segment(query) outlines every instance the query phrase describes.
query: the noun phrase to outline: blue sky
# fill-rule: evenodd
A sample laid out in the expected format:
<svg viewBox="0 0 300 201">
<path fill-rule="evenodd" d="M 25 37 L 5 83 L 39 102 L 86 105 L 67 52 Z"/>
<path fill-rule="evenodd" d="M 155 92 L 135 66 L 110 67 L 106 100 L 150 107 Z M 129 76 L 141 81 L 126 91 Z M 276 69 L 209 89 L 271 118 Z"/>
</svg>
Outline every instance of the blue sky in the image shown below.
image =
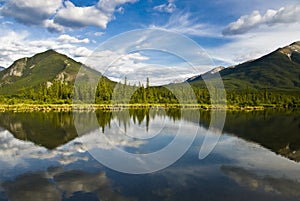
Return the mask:
<svg viewBox="0 0 300 201">
<path fill-rule="evenodd" d="M 259 57 L 278 48 L 300 40 L 300 4 L 298 0 L 275 0 L 269 1 L 253 0 L 140 0 L 10 0 L 0 0 L 0 66 L 8 67 L 15 59 L 27 56 L 31 56 L 37 53 L 51 48 L 68 55 L 78 61 L 85 62 L 89 55 L 100 45 L 108 39 L 124 32 L 139 29 L 154 28 L 172 31 L 190 38 L 198 43 L 213 61 L 207 70 L 214 65 L 220 65 L 229 66 Z M 138 52 L 133 56 L 142 58 L 139 63 L 153 63 L 153 59 L 157 60 L 157 65 L 161 65 L 158 54 Z M 185 78 L 198 72 L 187 71 L 185 75 L 183 66 L 179 71 Z M 133 66 L 132 67 L 132 75 L 136 74 Z M 118 67 L 113 74 L 118 74 Z M 162 53 L 161 58 L 166 58 Z M 170 60 L 170 65 L 174 65 Z M 164 61 L 162 65 L 167 65 Z"/>
</svg>

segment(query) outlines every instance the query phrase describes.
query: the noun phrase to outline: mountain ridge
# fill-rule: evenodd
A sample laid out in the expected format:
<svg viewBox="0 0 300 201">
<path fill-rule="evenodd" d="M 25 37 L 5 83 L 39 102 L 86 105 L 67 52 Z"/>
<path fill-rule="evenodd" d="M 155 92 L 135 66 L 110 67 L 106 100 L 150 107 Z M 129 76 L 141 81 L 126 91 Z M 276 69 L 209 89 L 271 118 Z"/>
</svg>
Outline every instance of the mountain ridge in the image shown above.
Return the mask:
<svg viewBox="0 0 300 201">
<path fill-rule="evenodd" d="M 298 41 L 286 46 L 278 49 L 272 52 L 257 59 L 245 62 L 241 64 L 234 66 L 234 68 L 227 67 L 219 71 L 220 76 L 221 76 L 224 83 L 226 89 L 233 90 L 239 90 L 247 88 L 259 90 L 263 89 L 282 90 L 300 90 L 300 42 Z M 203 86 L 203 77 L 207 74 L 203 74 L 193 78 L 193 80 L 187 79 L 186 81 L 195 86 Z M 209 79 L 213 78 L 213 76 L 206 76 L 205 79 Z"/>
<path fill-rule="evenodd" d="M 98 72 L 67 56 L 63 54 L 59 53 L 51 49 L 44 52 L 38 53 L 31 57 L 26 57 L 16 60 L 12 65 L 0 72 L 0 93 L 5 94 L 15 94 L 19 92 L 23 89 L 36 88 L 40 85 L 46 83 L 51 83 L 54 81 L 59 81 L 69 83 L 74 83 L 75 80 L 81 67 L 85 68 L 85 73 L 88 73 L 90 75 L 97 74 Z M 81 75 L 82 77 L 85 75 Z"/>
<path fill-rule="evenodd" d="M 300 40 L 287 46 L 278 49 L 255 60 L 248 61 L 241 64 L 225 68 L 221 66 L 215 68 L 203 74 L 189 78 L 185 82 L 189 83 L 193 86 L 203 88 L 205 84 L 202 79 L 214 79 L 214 75 L 218 72 L 223 80 L 226 90 L 241 90 L 250 89 L 261 90 L 263 89 L 300 91 Z M 78 72 L 81 67 L 85 67 L 85 72 L 91 77 L 95 75 L 101 75 L 100 73 L 69 57 L 51 49 L 44 52 L 38 53 L 31 57 L 27 57 L 16 60 L 12 65 L 0 72 L 0 94 L 5 95 L 9 95 L 18 94 L 21 90 L 25 88 L 25 90 L 38 87 L 42 84 L 58 81 L 66 83 L 73 83 L 78 76 Z M 84 79 L 84 74 L 80 76 Z M 112 83 L 114 82 L 106 78 Z M 173 83 L 176 85 L 181 83 Z"/>
<path fill-rule="evenodd" d="M 208 71 L 200 75 L 201 76 L 197 75 L 187 79 L 186 82 L 191 82 L 196 81 L 201 79 L 202 81 L 202 77 L 209 78 L 214 76 L 215 74 L 216 73 L 217 73 L 223 70 L 224 69 L 226 68 L 222 66 L 218 66 L 220 67 L 216 67 L 211 70 Z"/>
</svg>

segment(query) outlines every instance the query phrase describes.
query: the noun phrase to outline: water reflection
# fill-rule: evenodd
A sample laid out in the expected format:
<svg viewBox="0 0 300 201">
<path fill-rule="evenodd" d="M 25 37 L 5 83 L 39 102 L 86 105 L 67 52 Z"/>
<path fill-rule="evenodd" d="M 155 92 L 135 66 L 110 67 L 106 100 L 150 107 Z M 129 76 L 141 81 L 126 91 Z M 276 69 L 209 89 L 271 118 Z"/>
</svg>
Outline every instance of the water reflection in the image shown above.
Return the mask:
<svg viewBox="0 0 300 201">
<path fill-rule="evenodd" d="M 49 149 L 52 149 L 60 145 L 64 144 L 73 139 L 77 137 L 76 131 L 73 124 L 73 119 L 70 113 L 45 113 L 41 112 L 23 113 L 19 113 L 7 112 L 5 113 L 0 113 L 0 127 L 1 127 L 11 132 L 16 138 L 27 141 L 31 141 L 35 143 L 43 146 Z"/>
<path fill-rule="evenodd" d="M 253 111 L 249 112 L 241 111 L 228 111 L 223 132 L 228 133 L 259 144 L 277 153 L 296 161 L 300 161 L 300 111 L 282 110 L 267 110 L 265 111 Z M 94 113 L 86 112 L 76 114 L 76 126 L 79 126 L 80 136 L 100 128 L 104 134 L 105 129 L 111 129 L 111 123 L 115 121 L 123 132 L 128 134 L 127 130 L 134 126 L 135 132 L 132 133 L 139 136 L 129 136 L 142 138 L 142 133 L 147 138 L 152 137 L 149 128 L 151 128 L 153 133 L 157 133 L 162 128 L 151 126 L 151 123 L 159 118 L 162 122 L 167 117 L 175 122 L 183 120 L 197 124 L 204 128 L 208 128 L 211 115 L 210 111 L 201 110 L 198 113 L 193 110 L 186 110 L 170 109 L 166 110 L 160 109 L 138 109 L 140 110 L 118 111 L 113 112 L 98 110 L 96 113 L 97 119 L 93 118 Z M 49 149 L 53 149 L 62 145 L 78 137 L 74 124 L 73 117 L 73 113 L 61 113 L 55 112 L 45 113 L 41 112 L 23 113 L 17 113 L 8 112 L 4 113 L 0 113 L 0 127 L 9 131 L 17 138 L 21 140 L 30 141 Z"/>
<path fill-rule="evenodd" d="M 2 184 L 2 187 L 7 194 L 8 199 L 12 201 L 22 200 L 25 201 L 39 201 L 43 200 L 47 201 L 68 200 L 76 200 L 84 198 L 83 200 L 116 200 L 114 201 L 123 200 L 134 200 L 120 195 L 112 189 L 112 182 L 107 177 L 105 172 L 90 173 L 77 170 L 71 170 L 67 171 L 61 168 L 50 168 L 45 172 L 41 172 L 25 174 L 17 177 L 12 181 L 7 181 Z"/>
<path fill-rule="evenodd" d="M 268 110 L 264 111 L 240 112 L 228 112 L 228 113 L 224 130 L 226 133 L 230 133 L 234 135 L 250 141 L 255 142 L 277 153 L 296 161 L 300 161 L 300 110 Z"/>
<path fill-rule="evenodd" d="M 95 122 L 89 112 L 81 113 L 75 119 L 83 129 L 79 136 L 75 131 L 72 113 L 0 113 L 0 145 L 0 200 L 130 200 L 196 200 L 283 200 L 300 200 L 300 164 L 296 162 L 299 158 L 297 154 L 300 149 L 299 128 L 300 122 L 299 111 L 260 111 L 244 112 L 240 111 L 228 112 L 224 132 L 218 144 L 212 153 L 203 160 L 199 160 L 198 155 L 200 147 L 206 134 L 210 119 L 210 111 L 200 111 L 200 119 L 193 110 L 139 110 L 117 111 L 112 112 L 102 111 L 96 111 L 97 118 Z M 189 150 L 181 159 L 171 166 L 161 171 L 150 174 L 140 175 L 131 175 L 119 173 L 111 170 L 100 164 L 86 151 L 95 147 L 105 150 L 110 150 L 114 146 L 132 153 L 149 153 L 161 149 L 172 141 L 181 123 L 185 136 L 189 135 L 191 128 L 200 125 L 197 137 Z M 103 135 L 109 139 L 109 143 L 104 142 L 99 135 Z M 152 137 L 157 131 L 163 131 L 161 135 Z M 125 166 L 124 162 L 119 161 L 119 166 Z"/>
<path fill-rule="evenodd" d="M 300 182 L 296 180 L 290 179 L 283 177 L 276 178 L 269 175 L 265 176 L 259 176 L 259 175 L 254 172 L 256 171 L 247 170 L 241 167 L 227 166 L 222 166 L 221 171 L 226 175 L 231 178 L 240 185 L 243 186 L 247 187 L 253 190 L 257 190 L 260 189 L 266 192 L 272 192 L 277 194 L 281 194 L 285 196 L 289 196 L 299 197 L 300 195 Z"/>
</svg>

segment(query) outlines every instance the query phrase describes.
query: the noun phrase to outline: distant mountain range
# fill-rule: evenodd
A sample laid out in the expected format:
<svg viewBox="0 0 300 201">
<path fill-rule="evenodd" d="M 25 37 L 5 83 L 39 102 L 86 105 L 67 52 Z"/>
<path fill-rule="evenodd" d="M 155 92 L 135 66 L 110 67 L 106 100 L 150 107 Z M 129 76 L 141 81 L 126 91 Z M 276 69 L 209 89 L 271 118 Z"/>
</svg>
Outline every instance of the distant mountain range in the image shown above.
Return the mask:
<svg viewBox="0 0 300 201">
<path fill-rule="evenodd" d="M 247 62 L 234 66 L 225 68 L 221 67 L 216 68 L 211 71 L 202 75 L 192 77 L 192 78 L 185 80 L 195 86 L 200 86 L 204 85 L 202 78 L 203 76 L 206 79 L 213 79 L 216 72 L 220 73 L 226 89 L 231 90 L 237 90 L 249 88 L 250 89 L 258 89 L 286 90 L 300 90 L 300 42 L 295 42 L 288 46 L 279 49 L 258 59 Z"/>
<path fill-rule="evenodd" d="M 186 82 L 187 82 L 196 87 L 205 87 L 205 83 L 203 81 L 203 76 L 206 79 L 214 79 L 217 72 L 219 72 L 223 80 L 226 90 L 234 90 L 255 89 L 257 90 L 266 89 L 285 91 L 300 91 L 300 42 L 296 42 L 288 46 L 279 49 L 258 59 L 247 62 L 234 66 L 225 68 L 223 67 L 217 67 L 204 74 L 187 79 Z M 22 89 L 34 88 L 47 82 L 52 82 L 55 80 L 59 80 L 65 82 L 74 82 L 75 79 L 79 70 L 83 65 L 68 57 L 53 50 L 49 50 L 35 55 L 29 58 L 23 58 L 16 61 L 9 67 L 0 71 L 0 94 L 16 94 Z M 100 74 L 92 69 L 85 66 L 86 70 L 85 73 L 91 75 Z"/>
<path fill-rule="evenodd" d="M 4 70 L 5 68 L 1 66 L 0 67 L 0 71 Z"/>
</svg>

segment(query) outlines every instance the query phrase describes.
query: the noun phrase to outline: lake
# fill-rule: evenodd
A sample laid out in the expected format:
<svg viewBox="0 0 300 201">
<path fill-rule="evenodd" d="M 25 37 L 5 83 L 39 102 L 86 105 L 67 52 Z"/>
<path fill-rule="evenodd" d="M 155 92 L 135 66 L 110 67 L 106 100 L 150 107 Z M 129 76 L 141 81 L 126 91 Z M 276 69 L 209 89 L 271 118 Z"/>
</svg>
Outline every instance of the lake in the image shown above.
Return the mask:
<svg viewBox="0 0 300 201">
<path fill-rule="evenodd" d="M 182 110 L 174 109 L 153 108 L 115 111 L 77 112 L 42 112 L 20 113 L 8 112 L 0 113 L 0 200 L 45 201 L 68 200 L 152 200 L 156 201 L 165 200 L 191 201 L 208 200 L 212 201 L 227 200 L 233 201 L 238 200 L 280 200 L 284 201 L 300 199 L 300 111 L 296 110 L 234 111 L 227 111 L 225 124 L 220 136 L 218 131 L 208 130 L 211 120 L 211 111 L 186 109 Z M 218 143 L 205 158 L 199 158 L 199 152 L 205 141 Z M 165 147 L 172 147 L 171 151 L 161 152 Z M 150 173 L 143 174 L 143 170 Z"/>
</svg>

